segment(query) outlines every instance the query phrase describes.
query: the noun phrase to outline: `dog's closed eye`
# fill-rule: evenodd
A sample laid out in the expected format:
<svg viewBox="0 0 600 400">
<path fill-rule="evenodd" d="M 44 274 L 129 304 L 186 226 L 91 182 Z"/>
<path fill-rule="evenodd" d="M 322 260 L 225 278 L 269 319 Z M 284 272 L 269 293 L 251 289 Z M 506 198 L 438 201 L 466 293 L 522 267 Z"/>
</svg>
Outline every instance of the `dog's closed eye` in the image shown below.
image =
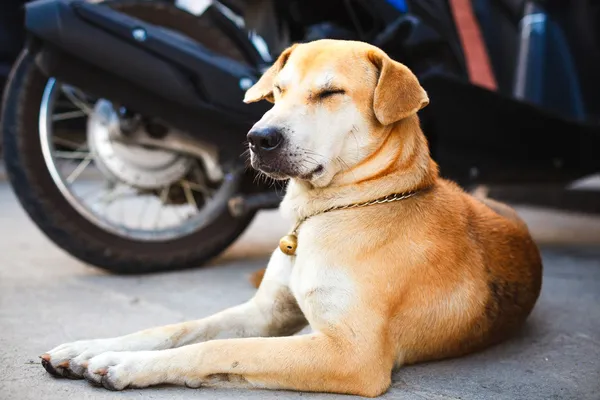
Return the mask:
<svg viewBox="0 0 600 400">
<path fill-rule="evenodd" d="M 322 100 L 339 94 L 345 94 L 345 90 L 341 89 L 328 89 L 323 91 L 318 94 L 318 98 Z"/>
</svg>

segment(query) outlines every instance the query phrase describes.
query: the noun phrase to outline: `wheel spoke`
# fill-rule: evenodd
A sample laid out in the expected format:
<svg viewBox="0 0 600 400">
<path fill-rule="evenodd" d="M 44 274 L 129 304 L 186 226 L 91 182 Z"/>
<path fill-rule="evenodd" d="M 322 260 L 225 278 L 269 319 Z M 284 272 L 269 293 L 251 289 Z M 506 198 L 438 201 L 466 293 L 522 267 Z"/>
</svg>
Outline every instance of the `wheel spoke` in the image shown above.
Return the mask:
<svg viewBox="0 0 600 400">
<path fill-rule="evenodd" d="M 52 141 L 56 144 L 78 151 L 85 150 L 87 149 L 87 142 L 79 143 L 74 142 L 68 139 L 62 138 L 57 136 L 53 136 Z"/>
<path fill-rule="evenodd" d="M 191 189 L 190 186 L 190 182 L 183 180 L 180 183 L 181 187 L 183 188 L 184 194 L 186 198 L 187 203 L 197 209 L 197 204 Z"/>
<path fill-rule="evenodd" d="M 207 197 L 211 197 L 214 192 L 209 189 L 208 188 L 197 183 L 192 182 L 185 180 L 181 180 L 181 184 L 184 189 L 192 190 L 196 192 L 200 193 Z"/>
<path fill-rule="evenodd" d="M 63 93 L 69 100 L 73 104 L 83 112 L 87 115 L 90 115 L 93 111 L 93 107 L 80 98 L 82 95 L 80 91 L 70 86 L 64 85 L 63 84 L 62 89 Z"/>
<path fill-rule="evenodd" d="M 159 221 L 160 223 L 160 218 L 162 215 L 163 208 L 162 205 L 165 205 L 168 199 L 168 197 L 170 189 L 170 185 L 168 185 L 163 188 L 160 194 L 160 198 L 161 206 L 158 207 L 158 210 L 155 216 L 153 227 L 155 230 L 158 226 Z"/>
<path fill-rule="evenodd" d="M 104 187 L 100 186 L 101 187 L 96 187 L 83 193 L 80 195 L 78 197 L 83 200 L 90 199 L 95 199 L 99 193 L 105 189 Z M 97 195 L 93 197 L 92 198 L 93 195 Z"/>
<path fill-rule="evenodd" d="M 90 156 L 90 152 L 72 151 L 55 151 L 53 154 L 55 158 L 62 159 L 73 159 L 77 160 L 78 159 L 82 160 Z"/>
<path fill-rule="evenodd" d="M 142 206 L 138 220 L 138 225 L 141 227 L 143 223 L 143 218 L 149 206 L 151 198 L 148 195 L 145 202 L 143 206 Z"/>
<path fill-rule="evenodd" d="M 65 113 L 54 114 L 52 117 L 52 121 L 56 122 L 66 120 L 84 117 L 88 114 L 80 110 L 75 110 L 77 111 L 63 112 Z"/>
<path fill-rule="evenodd" d="M 181 210 L 180 207 L 175 207 L 174 210 L 175 214 L 179 216 L 179 222 L 183 222 L 189 219 L 190 217 L 191 216 L 184 211 L 186 210 Z"/>
<path fill-rule="evenodd" d="M 109 188 L 110 190 L 102 196 L 99 200 L 100 203 L 104 204 L 104 208 L 105 212 L 109 210 L 108 209 L 114 202 L 116 200 L 120 197 L 119 189 L 119 185 L 118 184 L 114 184 L 112 188 Z"/>
<path fill-rule="evenodd" d="M 124 191 L 123 186 L 117 183 L 112 188 L 109 192 L 105 193 L 99 201 L 103 205 L 102 209 L 106 219 L 112 219 L 116 223 L 123 227 L 124 217 L 125 214 L 124 209 L 124 200 L 128 197 Z M 109 211 L 114 204 L 118 205 L 113 218 L 110 217 L 110 213 Z"/>
<path fill-rule="evenodd" d="M 88 154 L 79 164 L 71 174 L 66 179 L 67 183 L 72 184 L 81 174 L 85 169 L 91 162 L 93 158 L 92 154 Z"/>
</svg>

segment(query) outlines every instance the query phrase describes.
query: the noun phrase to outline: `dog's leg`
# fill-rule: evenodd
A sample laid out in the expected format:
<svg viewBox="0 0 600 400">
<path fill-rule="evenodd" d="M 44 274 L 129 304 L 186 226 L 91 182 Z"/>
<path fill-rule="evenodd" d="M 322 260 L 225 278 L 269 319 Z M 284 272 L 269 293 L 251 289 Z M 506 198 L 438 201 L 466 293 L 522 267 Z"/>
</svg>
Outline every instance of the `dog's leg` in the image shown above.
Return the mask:
<svg viewBox="0 0 600 400">
<path fill-rule="evenodd" d="M 162 350 L 210 340 L 216 338 L 233 337 L 281 336 L 295 333 L 306 325 L 306 321 L 287 285 L 292 268 L 289 258 L 277 250 L 272 257 L 264 280 L 256 294 L 251 300 L 243 304 L 199 320 L 150 329 L 119 337 L 104 339 L 86 340 L 60 345 L 42 356 L 42 364 L 50 374 L 71 378 L 81 378 L 89 359 L 105 352 L 118 351 Z"/>
<path fill-rule="evenodd" d="M 161 384 L 185 385 L 189 387 L 217 386 L 345 393 L 373 397 L 385 392 L 391 381 L 392 361 L 383 356 L 376 343 L 361 346 L 347 338 L 327 336 L 324 332 L 305 335 L 277 338 L 257 338 L 217 340 L 164 351 L 106 353 L 92 359 L 85 374 L 86 379 L 112 390 L 121 390 L 128 387 L 144 387 Z"/>
</svg>

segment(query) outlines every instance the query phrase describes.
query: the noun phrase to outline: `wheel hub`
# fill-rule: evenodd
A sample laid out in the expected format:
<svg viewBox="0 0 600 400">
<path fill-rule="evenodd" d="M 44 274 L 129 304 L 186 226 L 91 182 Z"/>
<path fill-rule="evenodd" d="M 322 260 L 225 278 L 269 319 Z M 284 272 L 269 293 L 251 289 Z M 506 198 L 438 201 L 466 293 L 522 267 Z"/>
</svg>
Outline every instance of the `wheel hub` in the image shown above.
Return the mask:
<svg viewBox="0 0 600 400">
<path fill-rule="evenodd" d="M 193 158 L 171 151 L 152 148 L 124 142 L 122 137 L 119 117 L 111 102 L 103 99 L 96 102 L 94 109 L 88 120 L 88 143 L 95 162 L 99 169 L 111 180 L 123 182 L 133 187 L 146 190 L 160 189 L 170 185 L 182 179 L 189 171 L 193 163 Z"/>
</svg>

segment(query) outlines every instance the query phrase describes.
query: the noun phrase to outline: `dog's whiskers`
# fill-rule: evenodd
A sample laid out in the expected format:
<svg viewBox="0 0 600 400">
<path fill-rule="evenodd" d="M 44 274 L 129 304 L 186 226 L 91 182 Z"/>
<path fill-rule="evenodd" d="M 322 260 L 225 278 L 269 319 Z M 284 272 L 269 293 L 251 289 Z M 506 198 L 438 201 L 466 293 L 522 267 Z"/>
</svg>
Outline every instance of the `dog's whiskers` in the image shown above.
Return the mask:
<svg viewBox="0 0 600 400">
<path fill-rule="evenodd" d="M 354 138 L 356 145 L 356 153 L 355 162 L 358 162 L 359 160 L 360 148 L 358 139 L 356 135 L 356 132 L 358 132 L 358 129 L 355 124 L 352 127 L 351 133 Z"/>
<path fill-rule="evenodd" d="M 323 161 L 328 162 L 334 162 L 340 165 L 341 169 L 339 172 L 343 172 L 351 169 L 350 165 L 339 156 L 334 158 L 330 158 L 323 156 L 323 155 L 308 149 L 300 148 L 305 153 L 306 161 L 310 161 L 314 165 L 320 165 Z M 355 136 L 354 131 L 356 130 L 356 126 L 353 126 L 352 132 L 357 144 L 357 158 L 358 156 L 358 141 Z M 320 162 L 313 156 L 319 157 L 322 161 Z"/>
</svg>

